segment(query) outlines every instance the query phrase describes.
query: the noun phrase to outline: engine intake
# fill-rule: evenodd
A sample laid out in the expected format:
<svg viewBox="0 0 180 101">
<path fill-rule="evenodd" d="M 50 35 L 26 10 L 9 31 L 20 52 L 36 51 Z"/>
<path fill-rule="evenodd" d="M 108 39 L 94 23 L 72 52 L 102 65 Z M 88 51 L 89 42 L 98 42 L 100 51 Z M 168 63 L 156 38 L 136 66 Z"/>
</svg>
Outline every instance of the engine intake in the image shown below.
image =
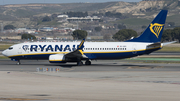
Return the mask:
<svg viewBox="0 0 180 101">
<path fill-rule="evenodd" d="M 64 54 L 56 54 L 54 55 L 50 55 L 49 58 L 49 62 L 52 63 L 66 63 Z"/>
</svg>

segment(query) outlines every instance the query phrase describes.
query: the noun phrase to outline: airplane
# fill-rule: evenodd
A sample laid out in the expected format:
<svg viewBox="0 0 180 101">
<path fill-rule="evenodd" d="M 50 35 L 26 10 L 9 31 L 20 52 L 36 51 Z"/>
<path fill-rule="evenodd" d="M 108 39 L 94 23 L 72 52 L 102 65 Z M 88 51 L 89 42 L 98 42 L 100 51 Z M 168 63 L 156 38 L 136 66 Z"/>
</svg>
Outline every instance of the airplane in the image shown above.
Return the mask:
<svg viewBox="0 0 180 101">
<path fill-rule="evenodd" d="M 95 60 L 116 59 L 121 59 L 134 57 L 146 54 L 149 54 L 160 49 L 164 46 L 168 44 L 174 43 L 176 41 L 164 43 L 161 43 L 161 39 L 168 11 L 166 10 L 161 10 L 159 13 L 150 24 L 146 29 L 139 37 L 128 40 L 124 42 L 85 42 L 85 39 L 82 40 L 81 43 L 77 42 L 38 42 L 22 43 L 11 46 L 7 49 L 2 52 L 3 55 L 8 57 L 12 60 L 15 60 L 19 62 L 16 64 L 21 64 L 19 60 L 49 60 L 50 63 L 62 63 L 73 62 L 77 62 L 77 65 L 83 65 L 83 61 L 85 61 L 85 65 L 91 65 L 91 60 Z"/>
</svg>

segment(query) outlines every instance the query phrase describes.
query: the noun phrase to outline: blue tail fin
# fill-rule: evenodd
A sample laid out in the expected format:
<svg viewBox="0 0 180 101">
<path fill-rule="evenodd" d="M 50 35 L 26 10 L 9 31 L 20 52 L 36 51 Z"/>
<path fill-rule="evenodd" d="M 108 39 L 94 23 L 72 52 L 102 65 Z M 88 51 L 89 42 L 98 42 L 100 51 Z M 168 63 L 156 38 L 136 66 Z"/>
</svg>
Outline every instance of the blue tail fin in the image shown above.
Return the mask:
<svg viewBox="0 0 180 101">
<path fill-rule="evenodd" d="M 161 10 L 160 12 L 156 17 L 146 29 L 139 37 L 126 41 L 127 42 L 150 42 L 154 43 L 159 42 L 161 41 L 161 37 L 163 32 L 164 27 L 167 15 L 167 12 L 169 11 L 165 10 Z"/>
</svg>

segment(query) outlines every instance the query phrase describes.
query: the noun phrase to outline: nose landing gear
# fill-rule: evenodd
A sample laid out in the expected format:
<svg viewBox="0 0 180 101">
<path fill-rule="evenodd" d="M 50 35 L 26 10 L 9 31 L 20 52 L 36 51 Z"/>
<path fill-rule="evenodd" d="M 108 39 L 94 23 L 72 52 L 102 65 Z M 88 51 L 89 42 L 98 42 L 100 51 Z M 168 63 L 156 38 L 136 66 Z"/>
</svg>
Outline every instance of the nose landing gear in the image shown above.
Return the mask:
<svg viewBox="0 0 180 101">
<path fill-rule="evenodd" d="M 85 65 L 91 65 L 91 61 L 90 60 L 86 60 Z M 82 61 L 78 61 L 77 64 L 77 66 L 82 66 L 83 64 L 83 62 Z"/>
<path fill-rule="evenodd" d="M 16 64 L 18 65 L 21 65 L 20 59 L 19 61 L 18 59 Z"/>
</svg>

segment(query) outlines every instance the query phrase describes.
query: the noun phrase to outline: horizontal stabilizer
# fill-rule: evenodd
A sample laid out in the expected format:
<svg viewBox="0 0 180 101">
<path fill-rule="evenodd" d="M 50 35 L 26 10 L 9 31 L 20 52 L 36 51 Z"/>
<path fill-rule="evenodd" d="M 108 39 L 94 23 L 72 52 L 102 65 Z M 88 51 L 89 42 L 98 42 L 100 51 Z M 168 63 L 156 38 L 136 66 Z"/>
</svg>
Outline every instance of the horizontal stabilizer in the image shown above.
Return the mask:
<svg viewBox="0 0 180 101">
<path fill-rule="evenodd" d="M 159 42 L 148 45 L 147 47 L 158 47 L 165 46 L 169 44 L 175 43 L 177 41 L 173 41 L 171 42 L 161 43 Z"/>
<path fill-rule="evenodd" d="M 178 41 L 174 41 L 170 42 L 162 43 L 164 47 L 165 46 L 169 44 L 176 43 Z"/>
</svg>

